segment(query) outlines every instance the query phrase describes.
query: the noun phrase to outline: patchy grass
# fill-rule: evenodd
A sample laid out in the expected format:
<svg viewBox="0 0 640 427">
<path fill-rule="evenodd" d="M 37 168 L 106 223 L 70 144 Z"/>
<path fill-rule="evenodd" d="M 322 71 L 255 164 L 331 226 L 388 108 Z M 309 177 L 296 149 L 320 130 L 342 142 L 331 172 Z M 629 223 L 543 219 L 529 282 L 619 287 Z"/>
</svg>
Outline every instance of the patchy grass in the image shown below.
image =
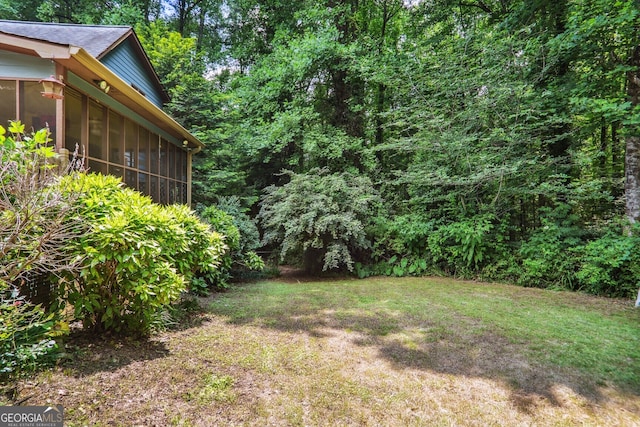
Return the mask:
<svg viewBox="0 0 640 427">
<path fill-rule="evenodd" d="M 198 393 L 196 397 L 199 403 L 204 405 L 212 403 L 213 401 L 224 402 L 232 402 L 236 400 L 236 395 L 232 388 L 234 383 L 233 378 L 227 375 L 221 376 L 208 373 L 205 377 L 203 383 L 197 387 Z M 189 392 L 186 396 L 190 396 Z"/>
<path fill-rule="evenodd" d="M 217 425 L 541 425 L 588 425 L 627 426 L 640 424 L 640 310 L 633 310 L 631 302 L 583 296 L 579 294 L 441 279 L 399 279 L 377 278 L 368 280 L 288 281 L 283 279 L 243 285 L 200 301 L 207 313 L 190 328 L 164 333 L 145 343 L 107 340 L 83 341 L 71 361 L 28 382 L 20 383 L 18 400 L 27 398 L 24 404 L 64 404 L 67 426 L 156 425 L 204 426 Z"/>
</svg>

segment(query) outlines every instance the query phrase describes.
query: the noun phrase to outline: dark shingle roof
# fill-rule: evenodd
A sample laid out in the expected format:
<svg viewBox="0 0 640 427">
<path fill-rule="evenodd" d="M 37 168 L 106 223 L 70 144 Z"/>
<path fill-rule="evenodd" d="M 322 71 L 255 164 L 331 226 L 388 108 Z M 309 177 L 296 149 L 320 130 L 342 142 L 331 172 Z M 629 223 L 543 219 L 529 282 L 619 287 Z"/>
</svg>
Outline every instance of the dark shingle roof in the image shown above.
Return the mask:
<svg viewBox="0 0 640 427">
<path fill-rule="evenodd" d="M 131 27 L 125 26 L 103 26 L 49 23 L 14 21 L 0 20 L 0 31 L 6 33 L 58 44 L 81 47 L 97 59 L 109 51 L 131 31 Z"/>
</svg>

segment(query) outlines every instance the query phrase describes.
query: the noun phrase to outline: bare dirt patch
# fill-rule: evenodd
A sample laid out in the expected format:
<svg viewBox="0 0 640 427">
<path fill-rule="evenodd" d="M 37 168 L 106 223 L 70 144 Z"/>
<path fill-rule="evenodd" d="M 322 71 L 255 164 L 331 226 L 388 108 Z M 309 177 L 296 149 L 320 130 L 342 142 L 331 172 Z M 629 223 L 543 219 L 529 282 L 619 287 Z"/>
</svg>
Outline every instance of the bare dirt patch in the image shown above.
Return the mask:
<svg viewBox="0 0 640 427">
<path fill-rule="evenodd" d="M 289 265 L 283 265 L 278 267 L 279 275 L 277 280 L 286 283 L 305 283 L 341 280 L 355 280 L 353 276 L 336 273 L 327 273 L 319 277 L 310 275 L 302 269 L 298 267 Z"/>
</svg>

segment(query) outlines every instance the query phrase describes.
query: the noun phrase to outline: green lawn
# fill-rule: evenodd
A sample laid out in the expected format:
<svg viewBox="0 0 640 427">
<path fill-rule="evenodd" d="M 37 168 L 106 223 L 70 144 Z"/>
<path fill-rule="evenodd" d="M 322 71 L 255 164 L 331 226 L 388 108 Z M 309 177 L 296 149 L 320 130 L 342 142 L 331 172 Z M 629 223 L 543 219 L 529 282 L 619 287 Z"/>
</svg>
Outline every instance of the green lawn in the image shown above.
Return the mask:
<svg viewBox="0 0 640 427">
<path fill-rule="evenodd" d="M 83 347 L 72 362 L 39 377 L 37 388 L 24 384 L 21 395 L 33 395 L 28 405 L 47 400 L 65 405 L 69 425 L 228 425 L 640 425 L 640 310 L 633 309 L 631 301 L 611 300 L 570 293 L 441 279 L 415 278 L 376 278 L 364 280 L 295 281 L 278 280 L 241 285 L 201 301 L 207 312 L 203 323 L 183 330 L 164 333 L 147 343 L 102 341 Z"/>
<path fill-rule="evenodd" d="M 329 321 L 333 329 L 361 332 L 372 343 L 393 342 L 400 354 L 388 356 L 393 363 L 424 364 L 435 343 L 444 343 L 462 359 L 485 343 L 494 348 L 507 345 L 518 350 L 530 362 L 551 368 L 566 368 L 577 374 L 591 379 L 594 385 L 612 385 L 640 394 L 640 310 L 635 310 L 631 302 L 590 297 L 574 293 L 545 291 L 503 285 L 462 282 L 444 279 L 379 279 L 303 283 L 299 284 L 271 282 L 243 286 L 213 299 L 209 306 L 212 313 L 228 317 L 233 324 L 250 324 L 291 332 L 318 333 Z M 333 311 L 329 319 L 318 314 L 326 310 Z M 403 351 L 408 350 L 422 348 L 419 352 Z"/>
</svg>

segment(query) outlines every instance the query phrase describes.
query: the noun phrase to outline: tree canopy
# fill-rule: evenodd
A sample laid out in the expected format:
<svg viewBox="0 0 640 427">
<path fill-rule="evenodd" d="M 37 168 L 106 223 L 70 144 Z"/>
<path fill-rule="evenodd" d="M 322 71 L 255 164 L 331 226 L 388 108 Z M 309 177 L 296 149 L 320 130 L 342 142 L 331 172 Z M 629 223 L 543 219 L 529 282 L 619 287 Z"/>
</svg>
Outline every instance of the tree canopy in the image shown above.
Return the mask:
<svg viewBox="0 0 640 427">
<path fill-rule="evenodd" d="M 516 281 L 530 286 L 560 286 L 613 295 L 628 295 L 640 280 L 640 276 L 628 270 L 639 250 L 632 239 L 634 226 L 640 219 L 640 7 L 633 0 L 475 0 L 461 1 L 361 0 L 290 1 L 274 0 L 73 0 L 48 0 L 44 2 L 0 2 L 2 18 L 94 23 L 125 23 L 134 26 L 172 99 L 166 109 L 208 145 L 194 163 L 194 200 L 208 206 L 223 196 L 238 196 L 250 212 L 273 212 L 262 228 L 271 237 L 269 221 L 287 213 L 274 211 L 298 190 L 308 203 L 323 192 L 302 190 L 306 186 L 339 181 L 356 189 L 363 178 L 382 203 L 362 221 L 367 241 L 347 254 L 363 274 L 433 272 Z M 326 211 L 349 216 L 349 208 L 341 201 Z M 597 248 L 619 248 L 599 255 Z M 303 252 L 310 242 L 293 245 Z"/>
</svg>

